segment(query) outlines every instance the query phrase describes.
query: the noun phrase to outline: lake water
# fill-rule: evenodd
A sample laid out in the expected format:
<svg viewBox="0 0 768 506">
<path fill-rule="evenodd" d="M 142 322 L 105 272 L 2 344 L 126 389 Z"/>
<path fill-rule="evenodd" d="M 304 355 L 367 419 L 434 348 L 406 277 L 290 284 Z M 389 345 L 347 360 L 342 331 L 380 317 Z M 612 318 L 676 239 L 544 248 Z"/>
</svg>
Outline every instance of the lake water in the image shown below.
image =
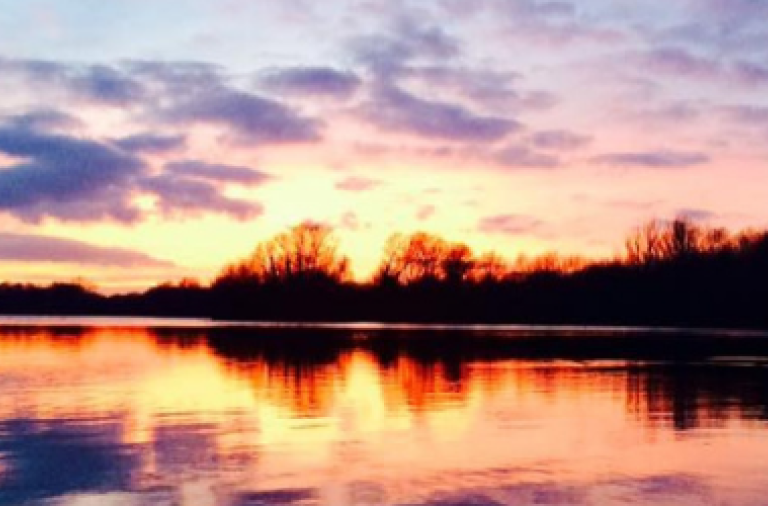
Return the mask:
<svg viewBox="0 0 768 506">
<path fill-rule="evenodd" d="M 710 332 L 685 335 L 670 331 L 517 328 L 379 328 L 374 325 L 306 327 L 219 327 L 198 322 L 92 321 L 5 320 L 0 329 L 0 505 L 48 504 L 53 505 L 433 505 L 768 505 L 768 360 L 753 351 L 768 339 L 758 334 L 722 334 L 728 346 L 712 347 Z M 668 358 L 637 345 L 639 339 L 671 343 Z M 573 352 L 581 342 L 590 353 Z"/>
</svg>

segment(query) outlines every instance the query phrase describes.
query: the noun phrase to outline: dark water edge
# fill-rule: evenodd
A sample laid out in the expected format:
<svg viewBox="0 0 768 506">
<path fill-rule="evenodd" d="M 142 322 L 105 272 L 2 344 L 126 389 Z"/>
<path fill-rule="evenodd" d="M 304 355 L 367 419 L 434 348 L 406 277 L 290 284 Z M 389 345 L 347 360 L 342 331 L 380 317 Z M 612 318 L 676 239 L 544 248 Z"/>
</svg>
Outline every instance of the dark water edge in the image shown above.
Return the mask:
<svg viewBox="0 0 768 506">
<path fill-rule="evenodd" d="M 613 359 L 682 361 L 718 358 L 768 358 L 768 332 L 742 329 L 682 329 L 667 327 L 559 326 L 508 325 L 392 324 L 370 323 L 223 322 L 201 319 L 66 317 L 0 317 L 0 331 L 7 335 L 37 335 L 41 330 L 64 339 L 86 335 L 94 328 L 119 329 L 140 327 L 164 342 L 203 341 L 219 353 L 232 356 L 295 355 L 322 360 L 353 350 L 363 350 L 381 357 L 397 355 L 426 359 L 496 360 L 517 358 L 526 359 Z"/>
</svg>

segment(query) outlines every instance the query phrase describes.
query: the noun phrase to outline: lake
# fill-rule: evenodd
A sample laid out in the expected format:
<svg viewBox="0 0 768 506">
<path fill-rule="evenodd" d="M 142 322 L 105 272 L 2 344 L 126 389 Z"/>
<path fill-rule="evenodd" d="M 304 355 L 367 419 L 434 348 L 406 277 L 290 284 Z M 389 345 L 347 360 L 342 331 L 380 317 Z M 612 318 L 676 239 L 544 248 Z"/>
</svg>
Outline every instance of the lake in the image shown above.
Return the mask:
<svg viewBox="0 0 768 506">
<path fill-rule="evenodd" d="M 668 329 L 600 329 L 533 327 L 454 327 L 351 325 L 219 325 L 195 321 L 3 319 L 0 323 L 0 505 L 362 505 L 745 505 L 766 505 L 768 492 L 768 336 L 749 332 L 681 332 Z"/>
</svg>

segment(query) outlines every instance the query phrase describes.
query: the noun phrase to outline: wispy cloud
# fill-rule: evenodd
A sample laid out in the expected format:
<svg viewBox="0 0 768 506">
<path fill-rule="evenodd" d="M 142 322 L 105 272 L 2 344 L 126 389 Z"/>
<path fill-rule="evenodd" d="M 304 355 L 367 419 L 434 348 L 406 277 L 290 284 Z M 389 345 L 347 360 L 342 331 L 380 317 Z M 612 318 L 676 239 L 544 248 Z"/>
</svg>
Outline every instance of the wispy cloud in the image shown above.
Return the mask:
<svg viewBox="0 0 768 506">
<path fill-rule="evenodd" d="M 177 101 L 158 113 L 159 119 L 181 126 L 192 124 L 209 124 L 222 126 L 228 129 L 236 141 L 244 144 L 304 142 L 315 141 L 320 138 L 320 124 L 317 120 L 303 116 L 296 111 L 278 101 L 222 86 L 196 92 Z"/>
<path fill-rule="evenodd" d="M 504 117 L 478 114 L 458 104 L 423 98 L 393 86 L 380 86 L 375 89 L 372 98 L 361 109 L 361 117 L 381 129 L 395 133 L 404 132 L 428 138 L 458 141 L 488 142 L 498 140 L 519 129 L 520 125 L 517 121 Z"/>
<path fill-rule="evenodd" d="M 41 235 L 6 233 L 0 233 L 0 260 L 9 261 L 61 263 L 70 263 L 116 267 L 169 268 L 176 267 L 173 262 L 157 259 L 147 254 L 126 248 L 98 246 L 80 241 L 64 238 Z"/>
<path fill-rule="evenodd" d="M 685 168 L 703 165 L 709 162 L 710 158 L 707 154 L 698 152 L 663 150 L 656 151 L 631 152 L 611 153 L 600 155 L 592 158 L 592 162 L 599 165 L 604 165 L 620 167 L 639 168 Z"/>
<path fill-rule="evenodd" d="M 249 167 L 210 163 L 197 160 L 185 160 L 167 163 L 164 168 L 166 173 L 178 176 L 214 181 L 236 183 L 244 185 L 257 185 L 269 181 L 272 177 L 265 173 Z"/>
<path fill-rule="evenodd" d="M 591 136 L 579 134 L 565 130 L 547 130 L 538 132 L 531 137 L 531 141 L 534 146 L 540 149 L 554 151 L 570 151 L 580 149 L 590 144 L 593 140 Z"/>
<path fill-rule="evenodd" d="M 562 162 L 557 156 L 547 153 L 535 150 L 523 144 L 512 144 L 505 147 L 493 154 L 493 158 L 496 163 L 504 167 L 512 168 L 535 169 L 551 169 L 560 167 Z"/>
<path fill-rule="evenodd" d="M 268 90 L 279 94 L 320 97 L 348 98 L 361 86 L 362 81 L 356 74 L 350 71 L 342 71 L 328 67 L 294 67 L 292 68 L 275 68 L 264 71 L 259 75 L 258 83 Z"/>
<path fill-rule="evenodd" d="M 373 179 L 361 177 L 350 176 L 336 183 L 335 187 L 340 190 L 352 192 L 363 192 L 372 190 L 382 185 L 381 181 Z"/>
<path fill-rule="evenodd" d="M 541 229 L 544 224 L 541 220 L 530 216 L 517 214 L 505 214 L 483 217 L 478 223 L 478 230 L 485 233 L 494 234 L 520 235 L 533 233 Z"/>
<path fill-rule="evenodd" d="M 179 150 L 186 146 L 186 136 L 179 134 L 172 134 L 168 135 L 149 133 L 140 133 L 115 140 L 115 144 L 124 150 L 136 153 L 157 154 L 166 153 Z"/>
</svg>

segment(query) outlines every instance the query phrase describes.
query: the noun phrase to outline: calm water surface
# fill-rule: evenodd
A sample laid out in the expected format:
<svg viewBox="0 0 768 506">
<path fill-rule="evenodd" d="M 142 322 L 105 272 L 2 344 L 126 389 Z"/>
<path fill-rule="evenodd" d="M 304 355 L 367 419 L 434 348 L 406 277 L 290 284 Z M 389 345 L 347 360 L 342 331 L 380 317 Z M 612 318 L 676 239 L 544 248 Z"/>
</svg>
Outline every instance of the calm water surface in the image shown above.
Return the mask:
<svg viewBox="0 0 768 506">
<path fill-rule="evenodd" d="M 768 361 L 754 356 L 660 359 L 558 356 L 551 349 L 545 356 L 490 346 L 479 351 L 460 346 L 436 347 L 439 342 L 466 338 L 467 331 L 444 329 L 427 345 L 412 346 L 434 330 L 401 329 L 389 333 L 370 328 L 296 329 L 149 328 L 136 323 L 130 327 L 21 325 L 0 326 L 0 504 L 101 505 L 441 505 L 695 505 L 768 505 Z M 472 339 L 482 339 L 483 330 L 474 330 Z"/>
</svg>

